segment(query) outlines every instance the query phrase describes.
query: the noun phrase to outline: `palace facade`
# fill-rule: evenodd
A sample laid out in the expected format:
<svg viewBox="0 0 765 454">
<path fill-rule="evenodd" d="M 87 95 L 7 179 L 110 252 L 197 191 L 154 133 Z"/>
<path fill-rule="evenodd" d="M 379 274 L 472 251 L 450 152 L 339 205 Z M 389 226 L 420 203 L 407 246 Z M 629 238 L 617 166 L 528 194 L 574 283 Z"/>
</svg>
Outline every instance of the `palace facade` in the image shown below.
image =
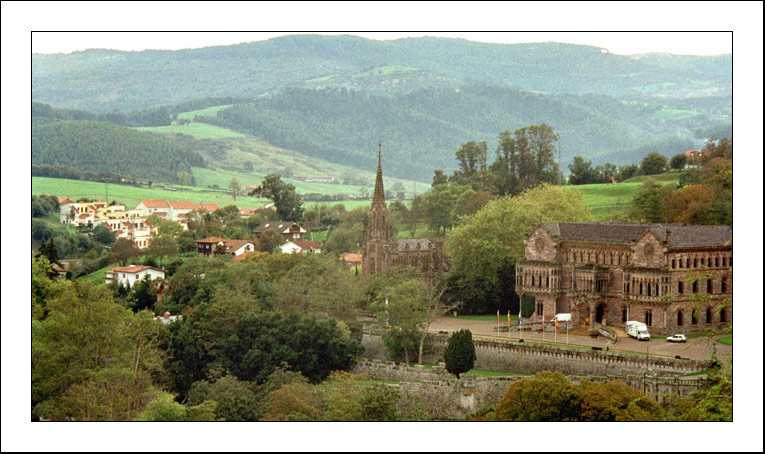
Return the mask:
<svg viewBox="0 0 765 454">
<path fill-rule="evenodd" d="M 547 223 L 539 225 L 525 240 L 525 258 L 516 263 L 516 291 L 520 296 L 533 296 L 536 308 L 530 321 L 550 320 L 557 313 L 570 313 L 572 326 L 588 325 L 592 322 L 623 327 L 626 320 L 645 322 L 651 334 L 700 333 L 708 327 L 719 328 L 732 321 L 732 227 L 722 226 L 592 222 L 587 223 Z"/>
<path fill-rule="evenodd" d="M 445 255 L 442 241 L 426 238 L 396 239 L 392 234 L 391 229 L 386 219 L 387 211 L 385 200 L 381 164 L 381 155 L 378 151 L 378 166 L 371 210 L 371 220 L 365 231 L 365 237 L 364 250 L 362 258 L 362 271 L 364 276 L 374 276 L 386 273 L 388 269 L 394 266 L 411 266 L 420 270 L 421 274 L 428 282 L 433 283 L 436 275 L 448 271 L 449 263 Z"/>
</svg>

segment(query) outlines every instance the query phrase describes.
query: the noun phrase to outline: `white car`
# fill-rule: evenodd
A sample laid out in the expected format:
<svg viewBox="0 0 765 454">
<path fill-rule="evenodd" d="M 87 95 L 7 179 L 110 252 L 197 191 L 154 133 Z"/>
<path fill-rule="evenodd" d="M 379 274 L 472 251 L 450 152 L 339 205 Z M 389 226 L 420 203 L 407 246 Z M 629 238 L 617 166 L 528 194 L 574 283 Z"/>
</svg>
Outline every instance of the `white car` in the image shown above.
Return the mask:
<svg viewBox="0 0 765 454">
<path fill-rule="evenodd" d="M 666 339 L 669 342 L 678 342 L 685 343 L 686 341 L 686 337 L 682 334 L 677 334 L 672 336 L 671 336 Z"/>
</svg>

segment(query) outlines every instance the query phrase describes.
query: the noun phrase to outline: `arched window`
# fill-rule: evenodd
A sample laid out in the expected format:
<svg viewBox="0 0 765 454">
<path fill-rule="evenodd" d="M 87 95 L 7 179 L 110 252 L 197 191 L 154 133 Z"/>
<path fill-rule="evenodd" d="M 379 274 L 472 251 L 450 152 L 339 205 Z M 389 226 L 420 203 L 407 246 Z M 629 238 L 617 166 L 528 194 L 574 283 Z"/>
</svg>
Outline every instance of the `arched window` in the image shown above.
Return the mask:
<svg viewBox="0 0 765 454">
<path fill-rule="evenodd" d="M 683 283 L 682 281 L 678 281 L 678 291 L 677 289 L 678 294 L 682 294 L 683 292 Z"/>
<path fill-rule="evenodd" d="M 652 326 L 652 312 L 650 311 L 646 311 L 645 314 L 645 324 L 648 326 Z"/>
<path fill-rule="evenodd" d="M 723 277 L 721 280 L 721 293 L 725 293 L 727 290 L 727 277 Z"/>
<path fill-rule="evenodd" d="M 683 324 L 683 315 L 682 311 L 678 311 L 677 316 L 677 324 L 678 326 L 682 326 Z"/>
<path fill-rule="evenodd" d="M 625 307 L 623 307 L 622 314 L 622 321 L 625 322 L 627 321 L 627 308 Z"/>
<path fill-rule="evenodd" d="M 719 267 L 719 257 L 715 257 L 714 261 L 714 265 L 715 267 Z"/>
<path fill-rule="evenodd" d="M 697 281 L 694 281 L 692 285 L 692 293 L 698 293 L 698 288 Z"/>
<path fill-rule="evenodd" d="M 712 293 L 712 281 L 711 279 L 707 279 L 707 293 L 710 294 Z"/>
<path fill-rule="evenodd" d="M 672 263 L 672 269 L 675 269 L 676 267 L 676 261 L 674 258 L 671 263 Z"/>
<path fill-rule="evenodd" d="M 707 308 L 706 311 L 706 323 L 709 324 L 712 322 L 712 312 L 711 308 Z"/>
<path fill-rule="evenodd" d="M 692 311 L 691 314 L 691 324 L 693 325 L 697 325 L 697 317 L 695 311 Z"/>
<path fill-rule="evenodd" d="M 725 308 L 722 308 L 720 311 L 720 321 L 721 323 L 725 323 L 727 321 L 726 318 L 726 312 Z"/>
</svg>

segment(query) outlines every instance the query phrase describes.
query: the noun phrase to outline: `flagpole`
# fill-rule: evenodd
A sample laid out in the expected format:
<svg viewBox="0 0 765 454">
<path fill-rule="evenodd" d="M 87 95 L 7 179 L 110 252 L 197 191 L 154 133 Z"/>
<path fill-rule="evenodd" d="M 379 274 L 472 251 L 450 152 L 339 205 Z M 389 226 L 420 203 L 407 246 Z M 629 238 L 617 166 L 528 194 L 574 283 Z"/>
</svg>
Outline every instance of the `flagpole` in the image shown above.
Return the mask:
<svg viewBox="0 0 765 454">
<path fill-rule="evenodd" d="M 569 344 L 569 340 L 568 325 L 568 320 L 566 320 L 566 342 L 567 346 Z"/>
<path fill-rule="evenodd" d="M 507 326 L 508 338 L 510 338 L 510 315 L 509 310 L 508 308 L 507 319 Z"/>
<path fill-rule="evenodd" d="M 521 312 L 522 306 L 522 300 L 519 305 L 519 315 L 518 319 L 519 333 L 519 341 L 522 340 L 522 310 Z"/>
</svg>

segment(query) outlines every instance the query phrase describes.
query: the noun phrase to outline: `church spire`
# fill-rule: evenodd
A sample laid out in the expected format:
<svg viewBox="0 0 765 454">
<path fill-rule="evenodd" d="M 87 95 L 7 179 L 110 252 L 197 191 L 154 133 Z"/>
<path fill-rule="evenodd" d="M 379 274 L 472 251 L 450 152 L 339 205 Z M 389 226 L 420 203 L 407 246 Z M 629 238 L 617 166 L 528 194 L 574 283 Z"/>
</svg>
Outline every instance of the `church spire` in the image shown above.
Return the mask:
<svg viewBox="0 0 765 454">
<path fill-rule="evenodd" d="M 382 175 L 381 162 L 381 142 L 378 145 L 378 165 L 375 186 L 373 198 L 373 204 L 378 203 L 385 203 L 384 190 Z"/>
</svg>

